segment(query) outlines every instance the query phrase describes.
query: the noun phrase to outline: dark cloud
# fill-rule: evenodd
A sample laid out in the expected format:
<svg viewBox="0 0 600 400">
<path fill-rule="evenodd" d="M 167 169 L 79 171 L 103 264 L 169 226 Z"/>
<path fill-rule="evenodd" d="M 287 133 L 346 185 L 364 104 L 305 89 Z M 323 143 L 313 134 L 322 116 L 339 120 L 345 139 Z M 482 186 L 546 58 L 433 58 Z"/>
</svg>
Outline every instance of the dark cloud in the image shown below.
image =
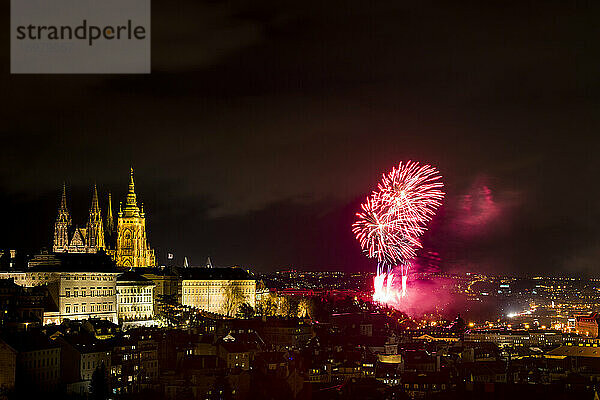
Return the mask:
<svg viewBox="0 0 600 400">
<path fill-rule="evenodd" d="M 151 243 L 163 252 L 170 249 L 199 263 L 209 254 L 222 264 L 245 264 L 267 269 L 290 265 L 324 268 L 370 269 L 348 231 L 356 208 L 384 171 L 401 160 L 414 159 L 437 165 L 447 181 L 447 202 L 424 241 L 440 254 L 442 268 L 485 268 L 503 271 L 591 271 L 600 232 L 594 222 L 597 218 L 598 126 L 598 4 L 566 5 L 562 2 L 506 2 L 497 6 L 482 3 L 364 2 L 185 1 L 153 1 L 152 40 L 153 74 L 149 76 L 12 76 L 8 74 L 8 34 L 1 32 L 3 65 L 0 87 L 3 95 L 0 153 L 0 200 L 5 217 L 0 244 L 38 247 L 48 243 L 60 184 L 65 179 L 74 189 L 72 205 L 80 207 L 79 219 L 84 222 L 90 185 L 95 181 L 104 189 L 124 193 L 129 165 L 136 167 L 139 192 L 148 212 Z M 502 216 L 485 222 L 485 235 L 470 239 L 452 229 L 463 200 L 482 175 Z"/>
</svg>

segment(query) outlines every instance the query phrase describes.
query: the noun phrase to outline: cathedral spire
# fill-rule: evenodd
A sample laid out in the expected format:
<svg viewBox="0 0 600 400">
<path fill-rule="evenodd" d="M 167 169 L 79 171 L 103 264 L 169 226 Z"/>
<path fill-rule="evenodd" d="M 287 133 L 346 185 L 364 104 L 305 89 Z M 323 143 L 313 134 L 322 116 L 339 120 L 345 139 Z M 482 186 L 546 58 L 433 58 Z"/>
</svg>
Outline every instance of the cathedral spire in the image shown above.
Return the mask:
<svg viewBox="0 0 600 400">
<path fill-rule="evenodd" d="M 126 199 L 124 210 L 124 215 L 130 217 L 132 216 L 139 217 L 140 211 L 137 204 L 137 199 L 135 191 L 134 174 L 133 167 L 131 167 L 130 174 L 129 190 Z"/>
<path fill-rule="evenodd" d="M 86 226 L 86 244 L 88 251 L 93 252 L 97 251 L 100 249 L 105 248 L 105 244 L 102 219 L 99 205 L 97 187 L 95 183 L 94 185 L 92 204 L 90 210 L 88 222 Z"/>
<path fill-rule="evenodd" d="M 71 223 L 71 217 L 69 211 L 68 212 L 66 193 L 66 183 L 63 182 L 63 190 L 62 192 L 60 206 L 58 212 L 58 220 L 59 220 L 66 222 L 70 227 Z"/>
<path fill-rule="evenodd" d="M 129 191 L 127 197 L 126 206 L 137 206 L 137 200 L 135 191 L 134 174 L 133 167 L 131 167 L 130 174 Z"/>
<path fill-rule="evenodd" d="M 71 218 L 70 214 L 68 210 L 66 196 L 66 185 L 67 184 L 63 183 L 63 189 L 59 208 L 57 218 L 55 224 L 53 246 L 53 252 L 65 252 L 69 242 L 68 235 L 68 231 L 71 225 Z"/>
<path fill-rule="evenodd" d="M 109 192 L 108 195 L 108 199 L 107 218 L 106 225 L 107 229 L 107 233 L 110 234 L 114 231 L 114 223 L 112 211 L 112 203 L 111 192 Z"/>
<path fill-rule="evenodd" d="M 100 211 L 98 198 L 97 187 L 95 183 L 94 185 L 94 190 L 93 194 L 92 205 L 90 210 L 90 214 L 93 213 L 95 214 L 96 213 L 100 214 Z"/>
<path fill-rule="evenodd" d="M 135 189 L 133 166 L 130 171 L 129 188 L 124 204 L 120 203 L 117 221 L 116 232 L 116 242 L 114 255 L 117 266 L 122 267 L 151 267 L 155 266 L 155 257 L 154 250 L 149 246 L 146 234 L 145 216 L 143 203 L 138 204 Z"/>
<path fill-rule="evenodd" d="M 63 182 L 63 188 L 60 206 L 59 210 L 61 211 L 65 211 L 68 213 L 66 197 L 66 184 L 67 183 Z"/>
</svg>

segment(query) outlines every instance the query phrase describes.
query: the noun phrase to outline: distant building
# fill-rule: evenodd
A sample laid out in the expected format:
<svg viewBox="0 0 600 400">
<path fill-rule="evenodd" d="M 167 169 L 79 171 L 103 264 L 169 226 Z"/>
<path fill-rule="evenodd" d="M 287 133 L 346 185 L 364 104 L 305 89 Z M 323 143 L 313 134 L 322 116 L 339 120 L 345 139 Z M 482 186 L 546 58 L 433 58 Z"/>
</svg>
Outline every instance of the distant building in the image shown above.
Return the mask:
<svg viewBox="0 0 600 400">
<path fill-rule="evenodd" d="M 12 278 L 17 285 L 28 287 L 45 285 L 49 291 L 51 303 L 43 315 L 43 324 L 55 323 L 59 324 L 66 319 L 77 320 L 92 318 L 105 319 L 117 323 L 116 293 L 116 279 L 118 274 L 110 257 L 101 252 L 96 254 L 43 254 L 35 256 L 30 262 L 30 266 L 26 271 L 0 272 L 0 279 Z"/>
<path fill-rule="evenodd" d="M 66 385 L 66 393 L 71 394 L 85 395 L 89 393 L 89 389 L 94 371 L 103 364 L 106 367 L 107 377 L 110 370 L 111 356 L 111 350 L 103 344 L 95 340 L 93 336 L 86 334 L 75 334 L 73 335 L 58 336 L 56 341 L 61 344 L 61 369 L 62 383 Z"/>
<path fill-rule="evenodd" d="M 450 343 L 457 342 L 462 339 L 459 334 L 448 329 L 424 329 L 415 332 L 413 336 L 413 340 L 421 340 L 429 342 L 446 342 Z"/>
<path fill-rule="evenodd" d="M 238 340 L 229 334 L 217 342 L 217 354 L 225 363 L 227 369 L 239 369 L 247 371 L 251 369 L 250 368 L 258 349 L 255 343 L 242 340 Z"/>
<path fill-rule="evenodd" d="M 95 253 L 106 248 L 104 238 L 103 223 L 99 206 L 97 190 L 96 186 L 94 186 L 92 202 L 87 223 L 85 228 L 80 228 L 76 226 L 72 229 L 72 221 L 71 216 L 68 210 L 66 198 L 66 186 L 63 184 L 63 190 L 57 218 L 55 223 L 54 236 L 53 251 L 59 253 Z"/>
<path fill-rule="evenodd" d="M 574 346 L 564 345 L 550 351 L 543 356 L 549 361 L 551 366 L 556 366 L 558 365 L 567 370 L 571 369 L 574 365 L 589 374 L 597 375 L 600 374 L 600 347 Z"/>
<path fill-rule="evenodd" d="M 14 249 L 0 249 L 0 270 L 9 270 L 17 268 L 23 268 L 26 264 L 26 254 L 22 252 L 18 252 Z"/>
<path fill-rule="evenodd" d="M 274 318 L 269 320 L 265 323 L 257 327 L 257 331 L 263 340 L 277 350 L 285 350 L 299 348 L 307 343 L 314 335 L 313 330 L 311 325 L 300 319 L 295 319 L 283 320 Z"/>
<path fill-rule="evenodd" d="M 138 330 L 133 330 L 125 337 L 120 337 L 111 342 L 113 348 L 111 356 L 111 363 L 110 372 L 113 391 L 117 396 L 126 394 L 137 393 L 141 391 L 148 390 L 157 389 L 159 375 L 158 348 L 159 340 L 163 337 L 158 333 L 145 330 L 145 327 Z"/>
<path fill-rule="evenodd" d="M 101 213 L 96 185 L 94 186 L 91 206 L 87 223 L 84 227 L 73 226 L 71 215 L 67 207 L 66 186 L 63 186 L 63 191 L 54 230 L 53 249 L 54 253 L 96 253 L 104 250 L 111 256 L 118 266 L 129 267 L 146 267 L 155 266 L 155 257 L 154 250 L 149 247 L 146 235 L 145 216 L 143 205 L 138 206 L 133 173 L 131 168 L 129 188 L 124 208 L 120 204 L 116 228 L 113 219 L 111 194 L 108 195 L 108 202 L 106 223 L 104 224 Z"/>
<path fill-rule="evenodd" d="M 119 321 L 127 322 L 128 321 L 146 321 L 153 320 L 154 316 L 154 288 L 155 284 L 150 280 L 135 272 L 128 271 L 118 276 L 116 285 L 117 293 L 117 313 Z"/>
<path fill-rule="evenodd" d="M 3 348 L 10 347 L 8 356 L 12 358 L 12 354 L 16 354 L 15 382 L 15 386 L 23 391 L 48 393 L 57 391 L 61 380 L 60 371 L 60 345 L 37 332 L 29 332 L 3 336 L 0 340 Z"/>
<path fill-rule="evenodd" d="M 189 268 L 180 270 L 182 282 L 182 305 L 188 306 L 223 315 L 234 316 L 242 304 L 246 303 L 254 308 L 256 304 L 256 281 L 245 270 L 238 268 Z"/>
<path fill-rule="evenodd" d="M 15 388 L 16 376 L 17 350 L 12 347 L 7 343 L 0 339 L 0 393 L 11 391 Z"/>
<path fill-rule="evenodd" d="M 46 308 L 49 294 L 47 288 L 43 286 L 37 286 L 30 288 L 20 286 L 14 283 L 14 279 L 0 279 L 0 309 L 4 312 L 0 312 L 0 327 L 10 327 L 25 330 L 31 325 L 42 324 L 44 312 Z"/>
<path fill-rule="evenodd" d="M 154 305 L 154 313 L 155 317 L 163 317 L 162 312 L 164 311 L 160 306 L 168 303 L 173 304 L 181 304 L 181 281 L 177 275 L 173 273 L 168 269 L 156 269 L 144 271 L 142 276 L 152 281 L 155 285 L 153 293 L 154 297 L 153 303 Z"/>
<path fill-rule="evenodd" d="M 501 347 L 506 346 L 534 346 L 538 347 L 555 346 L 560 345 L 563 341 L 563 335 L 560 331 L 546 330 L 513 330 L 483 329 L 481 330 L 475 330 L 467 331 L 464 335 L 464 342 L 491 342 Z"/>
<path fill-rule="evenodd" d="M 575 329 L 578 334 L 589 337 L 594 338 L 598 338 L 599 325 L 598 320 L 600 319 L 600 315 L 597 313 L 593 313 L 589 315 L 575 315 Z"/>
</svg>

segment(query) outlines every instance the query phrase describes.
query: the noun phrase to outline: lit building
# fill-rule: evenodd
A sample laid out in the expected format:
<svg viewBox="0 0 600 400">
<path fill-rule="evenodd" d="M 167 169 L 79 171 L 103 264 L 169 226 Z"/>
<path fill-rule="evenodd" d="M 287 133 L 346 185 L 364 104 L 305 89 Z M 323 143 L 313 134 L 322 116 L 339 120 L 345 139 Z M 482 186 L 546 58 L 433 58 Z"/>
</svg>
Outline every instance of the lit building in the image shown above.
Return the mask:
<svg viewBox="0 0 600 400">
<path fill-rule="evenodd" d="M 131 271 L 127 271 L 118 277 L 116 286 L 117 292 L 117 313 L 119 321 L 148 321 L 154 319 L 154 288 L 155 284 L 150 280 L 137 273 Z"/>
<path fill-rule="evenodd" d="M 117 339 L 114 343 L 112 353 L 110 373 L 113 391 L 117 396 L 134 393 L 138 393 L 145 390 L 156 390 L 159 373 L 158 351 L 160 335 L 140 328 L 142 330 L 132 330 L 130 335 L 124 336 Z"/>
<path fill-rule="evenodd" d="M 44 311 L 43 318 L 43 324 L 55 323 L 59 324 L 66 319 L 77 320 L 92 318 L 104 319 L 116 323 L 117 319 L 116 296 L 116 279 L 118 274 L 110 257 L 103 253 L 91 254 L 62 254 L 58 253 L 37 255 L 29 263 L 30 267 L 24 271 L 0 272 L 0 279 L 12 278 L 17 285 L 28 287 L 46 285 L 50 296 L 51 308 Z"/>
<path fill-rule="evenodd" d="M 170 304 L 181 304 L 181 281 L 178 276 L 166 269 L 152 269 L 151 272 L 144 273 L 142 276 L 152 281 L 155 285 L 153 293 L 154 295 L 154 313 L 155 317 L 162 317 L 163 308 L 161 308 L 161 305 Z"/>
<path fill-rule="evenodd" d="M 473 330 L 467 331 L 464 335 L 464 342 L 474 342 L 478 343 L 485 342 L 491 342 L 501 347 L 508 346 L 530 346 L 543 347 L 560 345 L 563 341 L 563 336 L 561 332 L 550 330 L 527 330 L 519 331 L 487 329 L 481 330 Z"/>
<path fill-rule="evenodd" d="M 252 307 L 256 305 L 256 281 L 245 270 L 238 268 L 185 268 L 180 270 L 182 281 L 182 305 L 188 306 L 223 315 L 234 316 L 242 304 L 246 303 Z"/>
<path fill-rule="evenodd" d="M 154 250 L 150 249 L 147 241 L 145 225 L 145 216 L 143 204 L 138 208 L 132 167 L 130 175 L 129 189 L 124 207 L 120 204 L 118 216 L 117 229 L 117 238 L 116 249 L 114 258 L 118 266 L 129 267 L 144 267 L 155 266 L 155 259 Z"/>
<path fill-rule="evenodd" d="M 594 338 L 598 338 L 599 326 L 598 321 L 600 317 L 597 313 L 593 313 L 590 315 L 575 315 L 575 329 L 578 334 L 589 337 Z"/>
<path fill-rule="evenodd" d="M 145 216 L 143 205 L 138 207 L 133 174 L 133 170 L 131 168 L 129 189 L 124 207 L 120 204 L 116 228 L 114 223 L 112 209 L 112 198 L 110 192 L 108 198 L 106 228 L 101 215 L 96 185 L 94 186 L 92 202 L 87 223 L 85 227 L 72 226 L 72 218 L 67 206 L 66 186 L 63 186 L 63 191 L 54 230 L 53 249 L 54 253 L 95 253 L 105 250 L 119 266 L 128 267 L 144 267 L 155 266 L 155 259 L 154 250 L 149 247 L 146 235 Z"/>
<path fill-rule="evenodd" d="M 70 214 L 67 207 L 66 196 L 66 186 L 63 185 L 63 192 L 56 222 L 55 221 L 53 251 L 57 253 L 95 253 L 105 248 L 103 225 L 98 199 L 97 189 L 95 185 L 94 187 L 92 202 L 87 223 L 85 228 L 75 227 L 71 229 L 72 222 Z"/>
<path fill-rule="evenodd" d="M 246 371 L 250 370 L 252 362 L 256 353 L 259 351 L 255 343 L 242 340 L 238 340 L 230 334 L 221 339 L 217 343 L 217 353 L 220 358 L 225 361 L 226 369 L 240 369 Z"/>
</svg>

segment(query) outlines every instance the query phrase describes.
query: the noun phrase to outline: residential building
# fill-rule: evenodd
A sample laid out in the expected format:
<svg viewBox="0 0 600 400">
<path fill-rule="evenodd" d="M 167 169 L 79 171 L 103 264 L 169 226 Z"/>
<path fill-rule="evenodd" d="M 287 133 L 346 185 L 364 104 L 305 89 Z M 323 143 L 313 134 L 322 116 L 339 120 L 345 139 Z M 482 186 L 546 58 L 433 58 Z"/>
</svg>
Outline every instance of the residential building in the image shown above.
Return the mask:
<svg viewBox="0 0 600 400">
<path fill-rule="evenodd" d="M 39 332 L 24 332 L 16 334 L 7 334 L 2 337 L 0 341 L 4 343 L 3 348 L 10 347 L 9 352 L 10 353 L 16 353 L 15 386 L 22 391 L 53 392 L 59 389 L 60 379 L 60 369 L 61 365 L 60 361 L 61 351 L 59 343 L 51 340 Z M 12 362 L 12 357 L 9 353 L 8 362 Z M 10 381 L 10 375 L 7 380 Z"/>
<path fill-rule="evenodd" d="M 12 391 L 15 387 L 16 378 L 17 350 L 1 339 L 0 340 L 0 395 L 4 392 Z"/>
<path fill-rule="evenodd" d="M 127 322 L 136 321 L 149 321 L 154 319 L 154 282 L 133 271 L 128 271 L 118 276 L 116 285 L 117 293 L 117 311 L 119 321 Z"/>
<path fill-rule="evenodd" d="M 74 394 L 83 395 L 88 394 L 93 374 L 102 364 L 106 369 L 107 375 L 110 370 L 111 360 L 111 349 L 101 342 L 96 340 L 92 335 L 85 333 L 78 333 L 70 335 L 61 335 L 57 337 L 56 341 L 61 344 L 61 371 L 62 381 L 66 386 L 66 392 Z"/>
</svg>

